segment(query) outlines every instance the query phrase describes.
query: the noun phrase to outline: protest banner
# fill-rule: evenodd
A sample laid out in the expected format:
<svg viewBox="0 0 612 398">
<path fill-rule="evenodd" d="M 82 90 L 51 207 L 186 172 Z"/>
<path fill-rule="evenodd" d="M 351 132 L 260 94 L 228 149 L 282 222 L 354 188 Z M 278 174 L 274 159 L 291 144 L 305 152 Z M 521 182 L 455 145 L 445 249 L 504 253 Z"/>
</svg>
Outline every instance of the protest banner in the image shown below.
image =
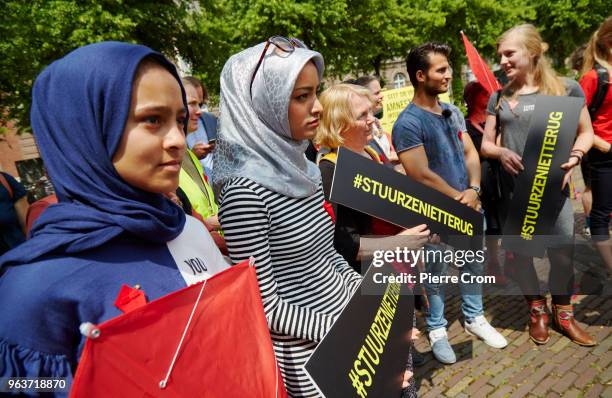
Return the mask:
<svg viewBox="0 0 612 398">
<path fill-rule="evenodd" d="M 410 86 L 400 88 L 382 91 L 383 97 L 383 117 L 381 120 L 382 130 L 388 133 L 391 133 L 393 125 L 397 119 L 402 110 L 405 109 L 413 97 L 414 93 L 414 88 Z M 439 96 L 440 101 L 450 103 L 450 98 L 448 93 L 440 94 Z"/>
<path fill-rule="evenodd" d="M 410 228 L 420 224 L 427 224 L 431 232 L 440 234 L 451 245 L 461 249 L 482 249 L 483 218 L 482 214 L 432 188 L 426 186 L 390 169 L 365 158 L 345 148 L 339 148 L 337 161 L 330 194 L 330 200 L 400 226 Z"/>
<path fill-rule="evenodd" d="M 567 161 L 575 136 L 581 109 L 584 103 L 582 98 L 539 95 L 536 99 L 534 110 L 522 158 L 524 169 L 515 180 L 515 189 L 509 209 L 503 232 L 502 247 L 508 250 L 532 257 L 543 257 L 546 249 L 558 240 L 549 235 L 565 200 L 561 190 L 562 181 L 565 173 L 559 166 Z"/>
<path fill-rule="evenodd" d="M 414 298 L 406 284 L 391 281 L 378 286 L 373 277 L 380 269 L 371 266 L 363 280 L 359 290 L 355 293 L 331 329 L 317 347 L 305 365 L 305 369 L 326 398 L 345 397 L 399 397 L 401 393 L 401 386 L 411 343 L 411 331 L 413 324 Z M 374 295 L 362 294 L 365 288 L 370 290 L 381 289 L 381 294 Z"/>
</svg>

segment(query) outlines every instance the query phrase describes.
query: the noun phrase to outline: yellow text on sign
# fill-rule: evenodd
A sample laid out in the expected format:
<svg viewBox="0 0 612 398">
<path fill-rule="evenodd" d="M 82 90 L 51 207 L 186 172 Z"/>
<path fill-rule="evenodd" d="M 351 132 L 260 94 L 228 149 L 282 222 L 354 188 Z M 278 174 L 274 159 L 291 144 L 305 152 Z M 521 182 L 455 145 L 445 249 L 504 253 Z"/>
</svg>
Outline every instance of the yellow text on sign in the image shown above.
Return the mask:
<svg viewBox="0 0 612 398">
<path fill-rule="evenodd" d="M 383 119 L 380 121 L 384 132 L 391 133 L 393 125 L 401 112 L 410 102 L 414 95 L 414 88 L 411 86 L 395 89 L 383 91 Z M 439 96 L 440 101 L 450 103 L 450 98 L 447 92 Z"/>
<path fill-rule="evenodd" d="M 400 291 L 400 285 L 397 283 L 389 283 L 382 299 L 381 304 L 366 336 L 364 344 L 360 348 L 357 358 L 349 372 L 349 378 L 357 394 L 361 398 L 365 398 L 368 394 L 367 388 L 371 386 L 376 372 L 376 368 L 380 363 L 380 359 L 385 347 L 388 337 L 396 312 Z"/>
</svg>

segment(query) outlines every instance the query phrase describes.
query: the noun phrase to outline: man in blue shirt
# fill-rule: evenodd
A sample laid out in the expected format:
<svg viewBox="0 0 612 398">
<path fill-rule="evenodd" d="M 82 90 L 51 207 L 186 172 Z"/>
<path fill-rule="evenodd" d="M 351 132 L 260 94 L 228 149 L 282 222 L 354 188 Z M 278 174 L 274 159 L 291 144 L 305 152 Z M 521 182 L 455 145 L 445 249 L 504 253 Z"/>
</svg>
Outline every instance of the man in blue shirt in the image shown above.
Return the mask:
<svg viewBox="0 0 612 398">
<path fill-rule="evenodd" d="M 188 146 L 200 161 L 206 175 L 210 182 L 212 177 L 213 163 L 213 158 L 212 153 L 215 147 L 215 143 L 217 135 L 217 118 L 211 113 L 202 110 L 201 114 L 199 115 L 197 129 L 193 132 L 187 135 L 186 140 Z M 205 88 L 199 79 L 192 76 L 183 77 L 184 84 L 189 84 L 196 88 L 199 98 L 200 106 L 204 107 L 208 99 Z"/>
<path fill-rule="evenodd" d="M 402 112 L 393 127 L 392 140 L 401 162 L 408 176 L 455 199 L 476 210 L 480 210 L 480 166 L 478 154 L 468 134 L 463 116 L 457 107 L 439 102 L 438 95 L 448 91 L 452 73 L 448 60 L 450 46 L 438 43 L 426 43 L 410 51 L 406 60 L 409 77 L 415 89 L 414 99 Z M 506 339 L 490 325 L 484 316 L 481 284 L 460 283 L 462 298 L 462 311 L 464 315 L 466 332 L 480 337 L 490 346 L 503 349 L 507 344 Z M 456 357 L 448 341 L 446 327 L 448 323 L 444 317 L 444 284 L 425 283 L 430 309 L 426 322 L 434 357 L 441 362 L 450 364 L 456 362 Z M 447 275 L 448 264 L 439 260 L 440 256 L 428 255 L 430 261 L 426 261 L 426 272 L 435 275 Z M 461 268 L 461 272 L 473 275 L 483 275 L 483 263 L 468 262 Z M 444 247 L 432 244 L 425 247 L 426 252 L 440 252 Z"/>
</svg>

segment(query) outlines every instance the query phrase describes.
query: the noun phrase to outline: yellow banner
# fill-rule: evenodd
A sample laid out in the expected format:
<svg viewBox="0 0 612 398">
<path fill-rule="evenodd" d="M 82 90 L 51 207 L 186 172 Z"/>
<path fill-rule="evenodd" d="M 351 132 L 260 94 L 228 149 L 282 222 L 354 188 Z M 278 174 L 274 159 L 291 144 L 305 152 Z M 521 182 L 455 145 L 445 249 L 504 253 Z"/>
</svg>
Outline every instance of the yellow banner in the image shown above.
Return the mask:
<svg viewBox="0 0 612 398">
<path fill-rule="evenodd" d="M 405 109 L 411 100 L 414 94 L 414 88 L 411 86 L 401 88 L 383 91 L 384 98 L 383 99 L 383 118 L 381 122 L 384 131 L 391 134 L 393 125 L 397 119 L 402 110 Z M 440 101 L 448 103 L 452 102 L 447 92 L 439 96 Z"/>
</svg>

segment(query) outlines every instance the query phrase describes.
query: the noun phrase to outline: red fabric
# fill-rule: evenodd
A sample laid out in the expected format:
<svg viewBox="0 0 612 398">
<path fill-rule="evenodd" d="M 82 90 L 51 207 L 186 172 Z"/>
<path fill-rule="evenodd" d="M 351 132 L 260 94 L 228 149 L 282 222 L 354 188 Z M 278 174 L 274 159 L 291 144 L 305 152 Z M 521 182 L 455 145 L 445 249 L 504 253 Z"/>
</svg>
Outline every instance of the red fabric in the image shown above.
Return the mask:
<svg viewBox="0 0 612 398">
<path fill-rule="evenodd" d="M 609 86 L 605 98 L 594 119 L 592 122 L 594 133 L 609 143 L 612 143 L 612 87 Z M 580 80 L 580 84 L 585 94 L 585 96 L 587 107 L 591 105 L 592 101 L 597 89 L 597 72 L 593 69 L 585 74 Z"/>
<path fill-rule="evenodd" d="M 130 287 L 124 284 L 121 288 L 115 302 L 115 306 L 124 313 L 127 313 L 146 305 L 147 301 L 145 295 L 143 291 L 139 289 Z"/>
<path fill-rule="evenodd" d="M 160 390 L 159 383 L 165 378 L 190 315 L 202 287 L 199 283 L 165 296 L 131 312 L 107 321 L 97 326 L 100 331 L 99 337 L 87 339 L 70 393 L 71 397 L 232 397 L 288 397 L 276 362 L 254 268 L 245 261 L 214 276 L 207 281 L 176 361 L 166 388 Z"/>
<path fill-rule="evenodd" d="M 479 126 L 485 124 L 487 115 L 487 108 L 490 95 L 478 81 L 474 81 L 467 84 L 464 89 L 464 100 L 467 106 L 468 116 L 465 118 L 471 122 L 479 131 L 483 129 Z"/>
<path fill-rule="evenodd" d="M 463 32 L 461 33 L 466 51 L 466 55 L 468 59 L 468 62 L 473 73 L 476 78 L 490 95 L 501 88 L 499 83 L 485 61 L 480 56 L 478 52 L 467 38 Z"/>
<path fill-rule="evenodd" d="M 380 219 L 372 217 L 371 227 L 371 231 L 373 235 L 396 235 L 405 229 L 396 225 Z"/>
<path fill-rule="evenodd" d="M 324 209 L 326 210 L 330 217 L 332 221 L 332 223 L 335 223 L 335 216 L 332 205 L 329 202 L 325 201 L 324 202 Z"/>
<path fill-rule="evenodd" d="M 53 194 L 36 201 L 29 206 L 26 217 L 26 235 L 28 236 L 33 224 L 47 207 L 58 202 L 58 200 L 55 194 Z"/>
</svg>

